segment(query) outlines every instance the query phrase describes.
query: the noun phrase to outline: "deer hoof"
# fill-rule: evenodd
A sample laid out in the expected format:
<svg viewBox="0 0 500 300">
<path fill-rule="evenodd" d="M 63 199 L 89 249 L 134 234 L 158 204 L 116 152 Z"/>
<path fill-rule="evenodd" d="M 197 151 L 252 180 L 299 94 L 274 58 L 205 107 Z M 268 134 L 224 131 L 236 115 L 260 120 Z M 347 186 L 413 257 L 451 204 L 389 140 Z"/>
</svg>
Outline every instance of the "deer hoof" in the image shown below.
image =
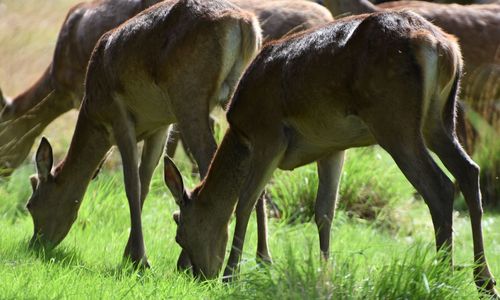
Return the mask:
<svg viewBox="0 0 500 300">
<path fill-rule="evenodd" d="M 268 266 L 273 264 L 273 261 L 271 257 L 267 255 L 257 255 L 257 259 L 256 259 L 259 266 Z"/>
</svg>

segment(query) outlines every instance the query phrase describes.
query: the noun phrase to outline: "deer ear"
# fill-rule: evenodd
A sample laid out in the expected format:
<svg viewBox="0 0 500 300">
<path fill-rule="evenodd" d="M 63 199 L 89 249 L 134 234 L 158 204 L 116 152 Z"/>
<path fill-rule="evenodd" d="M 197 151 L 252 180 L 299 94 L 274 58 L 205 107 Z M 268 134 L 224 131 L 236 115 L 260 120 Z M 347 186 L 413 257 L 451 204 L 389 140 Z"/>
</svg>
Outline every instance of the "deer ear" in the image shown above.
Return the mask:
<svg viewBox="0 0 500 300">
<path fill-rule="evenodd" d="M 35 191 L 38 184 L 38 177 L 35 173 L 34 175 L 30 176 L 30 181 L 33 193 Z"/>
<path fill-rule="evenodd" d="M 43 137 L 40 144 L 35 157 L 36 162 L 36 166 L 38 174 L 38 181 L 42 182 L 46 181 L 49 177 L 53 164 L 53 157 L 52 148 L 50 144 L 47 139 Z"/>
<path fill-rule="evenodd" d="M 185 191 L 181 174 L 171 159 L 167 155 L 164 158 L 164 179 L 165 183 L 172 194 L 176 202 L 179 206 L 183 206 L 185 203 L 184 197 Z"/>
</svg>

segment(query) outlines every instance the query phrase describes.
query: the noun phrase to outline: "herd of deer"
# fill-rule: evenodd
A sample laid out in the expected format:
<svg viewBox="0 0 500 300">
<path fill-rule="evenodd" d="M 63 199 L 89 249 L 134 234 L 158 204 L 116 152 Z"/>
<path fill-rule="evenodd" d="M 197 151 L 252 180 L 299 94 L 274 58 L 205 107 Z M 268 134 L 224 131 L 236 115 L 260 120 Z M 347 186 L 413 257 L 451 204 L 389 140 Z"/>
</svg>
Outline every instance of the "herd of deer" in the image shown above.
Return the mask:
<svg viewBox="0 0 500 300">
<path fill-rule="evenodd" d="M 73 107 L 81 109 L 67 156 L 54 167 L 51 145 L 43 137 L 35 156 L 37 174 L 31 177 L 33 193 L 26 205 L 34 221 L 34 234 L 30 244 L 52 249 L 63 240 L 74 222 L 86 189 L 110 148 L 116 144 L 122 157 L 125 186 L 131 217 L 131 230 L 124 254 L 137 266 L 148 266 L 141 224 L 141 210 L 149 190 L 152 174 L 164 151 L 168 126 L 175 123 L 185 143 L 195 158 L 202 180 L 193 191 L 185 191 L 181 174 L 167 155 L 164 159 L 164 180 L 181 210 L 173 215 L 177 226 L 176 240 L 182 249 L 177 266 L 204 278 L 217 278 L 224 261 L 231 215 L 236 214 L 236 225 L 224 279 L 230 280 L 238 267 L 250 213 L 256 207 L 258 228 L 258 258 L 271 262 L 267 241 L 267 227 L 264 200 L 259 197 L 275 168 L 290 170 L 317 161 L 319 182 L 315 211 L 322 257 L 328 259 L 330 233 L 345 149 L 378 144 L 390 154 L 404 174 L 426 201 L 434 224 L 437 249 L 452 255 L 452 220 L 454 186 L 430 155 L 428 149 L 434 152 L 457 180 L 469 208 L 473 236 L 475 280 L 479 290 L 499 299 L 485 256 L 481 225 L 482 209 L 477 166 L 463 149 L 456 136 L 457 96 L 462 75 L 466 86 L 478 86 L 476 75 L 486 69 L 499 75 L 498 51 L 500 43 L 500 5 L 452 5 L 410 1 L 390 2 L 376 6 L 365 0 L 324 0 L 329 10 L 316 3 L 299 0 L 97 0 L 75 6 L 68 14 L 59 34 L 52 62 L 43 75 L 30 89 L 10 101 L 0 98 L 0 163 L 5 175 L 19 166 L 28 154 L 36 138 L 50 122 Z M 218 149 L 210 128 L 209 113 L 217 105 L 227 106 L 226 116 L 229 127 Z M 366 13 L 333 20 L 330 10 L 334 15 Z M 144 141 L 140 160 L 136 143 Z"/>
</svg>

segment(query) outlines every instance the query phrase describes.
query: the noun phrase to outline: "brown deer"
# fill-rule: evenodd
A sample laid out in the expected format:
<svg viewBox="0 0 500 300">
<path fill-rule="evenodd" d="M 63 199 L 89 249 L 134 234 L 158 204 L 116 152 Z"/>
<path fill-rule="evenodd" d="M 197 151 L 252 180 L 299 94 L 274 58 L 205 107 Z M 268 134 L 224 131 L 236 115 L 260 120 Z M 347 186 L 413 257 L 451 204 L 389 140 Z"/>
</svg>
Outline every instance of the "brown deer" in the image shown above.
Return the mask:
<svg viewBox="0 0 500 300">
<path fill-rule="evenodd" d="M 372 4 L 367 0 L 325 0 L 325 6 L 329 8 L 333 15 L 369 13 L 394 8 L 406 8 L 421 15 L 443 29 L 448 33 L 455 35 L 458 39 L 462 50 L 463 58 L 465 63 L 464 68 L 464 87 L 473 86 L 479 84 L 474 82 L 474 77 L 480 69 L 487 66 L 500 64 L 499 52 L 500 40 L 500 4 L 478 5 L 470 5 L 444 4 L 432 3 L 424 1 L 396 1 L 383 3 L 376 6 Z"/>
<path fill-rule="evenodd" d="M 103 33 L 116 27 L 131 17 L 161 0 L 95 0 L 97 1 L 80 3 L 71 8 L 67 15 L 59 34 L 51 63 L 37 82 L 28 89 L 8 102 L 4 101 L 4 106 L 0 113 L 0 168 L 3 174 L 9 174 L 22 163 L 28 154 L 37 136 L 55 119 L 71 109 L 79 107 L 83 95 L 85 71 L 94 46 Z"/>
<path fill-rule="evenodd" d="M 315 3 L 301 0 L 279 0 L 275 1 L 255 0 L 230 0 L 234 3 L 243 8 L 254 12 L 259 19 L 263 33 L 263 37 L 265 41 L 274 40 L 278 39 L 288 34 L 304 30 L 324 24 L 333 20 L 331 13 L 326 9 Z"/>
<path fill-rule="evenodd" d="M 458 44 L 444 32 L 421 17 L 411 12 L 385 12 L 340 19 L 324 27 L 296 34 L 266 45 L 244 74 L 227 111 L 228 129 L 213 159 L 207 175 L 193 191 L 185 191 L 180 174 L 170 159 L 165 158 L 165 180 L 181 210 L 173 216 L 178 225 L 176 240 L 189 257 L 195 274 L 210 278 L 216 277 L 223 263 L 228 235 L 228 223 L 235 210 L 236 224 L 231 252 L 224 276 L 230 277 L 238 265 L 250 214 L 260 193 L 276 168 L 290 170 L 314 161 L 318 162 L 319 184 L 315 210 L 322 255 L 328 257 L 330 231 L 345 149 L 378 144 L 388 151 L 407 178 L 424 198 L 429 207 L 435 229 L 436 247 L 452 253 L 452 221 L 454 186 L 429 154 L 427 147 L 435 152 L 459 182 L 470 210 L 473 234 L 476 284 L 493 295 L 497 295 L 484 253 L 481 223 L 482 213 L 478 174 L 479 168 L 462 149 L 455 136 L 455 107 L 461 69 L 461 57 Z"/>
<path fill-rule="evenodd" d="M 229 0 L 232 2 L 245 9 L 253 12 L 258 18 L 262 29 L 263 41 L 266 42 L 278 39 L 286 35 L 325 24 L 333 20 L 332 16 L 328 9 L 315 3 L 301 0 L 277 0 L 273 1 L 267 0 Z M 177 128 L 173 126 L 168 135 L 166 151 L 170 157 L 174 157 L 178 142 L 181 134 Z M 191 151 L 185 147 L 189 155 Z M 224 106 L 228 103 L 220 103 Z"/>
<path fill-rule="evenodd" d="M 28 154 L 37 136 L 41 134 L 44 128 L 63 113 L 74 108 L 79 108 L 83 93 L 83 84 L 87 63 L 93 48 L 99 37 L 108 30 L 112 29 L 144 9 L 161 0 L 96 0 L 89 3 L 82 3 L 77 5 L 70 10 L 61 28 L 52 62 L 41 78 L 28 90 L 7 103 L 2 112 L 3 101 L 0 92 L 0 152 L 0 173 L 9 174 L 22 163 Z M 279 3 L 262 0 L 256 1 L 233 0 L 233 2 L 255 13 L 262 23 L 264 39 L 273 39 L 278 38 L 287 33 L 293 32 L 329 22 L 333 19 L 327 9 L 319 5 L 300 0 L 285 0 Z M 176 140 L 172 136 L 169 140 L 168 151 L 171 155 L 175 150 Z"/>
<path fill-rule="evenodd" d="M 330 10 L 334 16 L 342 14 L 354 14 L 367 13 L 391 9 L 408 9 L 421 15 L 447 32 L 456 36 L 461 47 L 464 61 L 464 77 L 462 81 L 462 97 L 465 102 L 477 111 L 481 111 L 485 119 L 492 124 L 500 112 L 490 102 L 500 100 L 500 4 L 475 5 L 442 4 L 423 1 L 395 1 L 382 3 L 378 5 L 374 5 L 367 0 L 325 0 L 325 4 Z M 458 125 L 460 129 L 460 137 L 465 141 L 464 125 L 460 117 Z M 470 153 L 473 149 L 473 144 L 468 143 L 466 147 Z"/>
<path fill-rule="evenodd" d="M 30 244 L 50 248 L 54 247 L 64 239 L 76 218 L 84 193 L 99 163 L 113 144 L 117 145 L 122 158 L 125 186 L 131 217 L 131 230 L 125 254 L 136 265 L 147 265 L 141 223 L 141 209 L 147 194 L 152 173 L 161 155 L 168 125 L 177 121 L 181 129 L 188 123 L 187 136 L 199 138 L 204 147 L 196 150 L 204 153 L 204 160 L 200 162 L 200 168 L 205 169 L 216 147 L 208 125 L 208 112 L 221 98 L 230 96 L 244 69 L 259 49 L 261 37 L 258 22 L 254 15 L 223 0 L 182 0 L 162 2 L 146 10 L 100 38 L 91 56 L 86 77 L 85 94 L 70 147 L 64 160 L 54 168 L 51 145 L 43 138 L 36 154 L 37 176 L 32 178 L 33 193 L 27 205 L 34 222 L 34 235 Z M 137 144 L 138 140 L 145 140 L 139 169 Z"/>
</svg>

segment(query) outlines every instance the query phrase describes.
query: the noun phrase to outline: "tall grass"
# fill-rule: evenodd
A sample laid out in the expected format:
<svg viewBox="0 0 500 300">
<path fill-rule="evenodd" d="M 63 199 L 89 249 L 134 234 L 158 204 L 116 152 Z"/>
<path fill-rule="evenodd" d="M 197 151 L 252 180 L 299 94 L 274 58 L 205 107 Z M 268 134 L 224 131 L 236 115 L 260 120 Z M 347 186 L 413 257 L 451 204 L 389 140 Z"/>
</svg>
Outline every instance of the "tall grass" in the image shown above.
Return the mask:
<svg viewBox="0 0 500 300">
<path fill-rule="evenodd" d="M 255 264 L 256 232 L 255 219 L 251 219 L 244 249 L 241 275 L 235 283 L 226 286 L 217 280 L 202 283 L 175 271 L 175 263 L 180 250 L 174 239 L 176 228 L 170 213 L 178 209 L 163 183 L 161 171 L 157 170 L 152 182 L 151 191 L 143 211 L 143 223 L 148 256 L 153 268 L 144 272 L 132 271 L 121 257 L 129 232 L 129 215 L 117 153 L 108 167 L 89 186 L 77 220 L 66 239 L 53 252 L 37 253 L 28 250 L 27 242 L 34 228 L 24 206 L 32 191 L 28 179 L 34 168 L 29 160 L 8 180 L 0 181 L 0 299 L 102 299 L 168 299 L 276 298 L 295 299 L 313 298 L 372 299 L 477 299 L 470 269 L 472 243 L 469 220 L 460 213 L 455 216 L 456 262 L 467 267 L 451 273 L 437 261 L 433 249 L 433 233 L 428 213 L 421 201 L 414 201 L 413 190 L 386 153 L 376 148 L 349 150 L 342 179 L 338 212 L 332 232 L 332 260 L 326 264 L 320 263 L 317 230 L 311 220 L 317 183 L 315 166 L 307 166 L 292 172 L 277 172 L 269 189 L 270 196 L 282 212 L 282 221 L 270 220 L 269 241 L 275 265 L 262 269 Z M 57 32 L 69 7 L 79 1 L 73 0 L 32 1 L 0 0 L 0 85 L 6 95 L 13 96 L 22 91 L 39 76 L 50 62 Z M 487 254 L 494 274 L 500 274 L 500 216 L 488 215 L 483 223 Z M 75 112 L 62 118 L 44 132 L 53 143 L 57 161 L 65 152 L 74 127 Z M 190 176 L 191 166 L 188 158 L 176 156 L 175 160 L 181 169 L 187 186 L 192 187 L 199 181 L 196 175 Z M 480 162 L 484 170 L 490 156 L 485 156 L 485 163 Z M 215 132 L 219 140 L 224 126 Z M 399 230 L 380 230 L 381 225 Z M 357 217 L 372 218 L 373 222 L 363 221 Z"/>
<path fill-rule="evenodd" d="M 339 209 L 347 211 L 351 216 L 375 221 L 380 223 L 393 224 L 398 215 L 397 207 L 410 202 L 414 199 L 414 191 L 390 156 L 379 147 L 350 149 L 347 154 L 341 180 L 338 204 Z M 317 170 L 315 164 L 296 169 L 292 172 L 284 171 L 277 171 L 271 183 L 267 189 L 269 195 L 280 211 L 283 218 L 289 222 L 308 221 L 314 217 L 314 206 L 318 183 Z"/>
<path fill-rule="evenodd" d="M 476 296 L 469 265 L 472 261 L 470 229 L 467 218 L 460 217 L 456 223 L 456 262 L 467 265 L 464 270 L 450 274 L 436 259 L 433 249 L 433 232 L 430 228 L 430 219 L 425 209 L 400 212 L 409 217 L 398 222 L 397 226 L 414 228 L 404 234 L 395 235 L 392 231 L 381 230 L 375 224 L 350 217 L 342 210 L 337 214 L 332 233 L 331 260 L 327 265 L 320 264 L 317 228 L 312 222 L 292 224 L 271 220 L 269 232 L 270 247 L 275 264 L 268 268 L 259 268 L 255 261 L 256 237 L 255 218 L 251 219 L 244 249 L 241 275 L 234 284 L 225 285 L 216 280 L 204 284 L 175 271 L 175 263 L 180 250 L 174 240 L 175 225 L 170 215 L 177 207 L 163 183 L 161 171 L 157 170 L 153 179 L 152 191 L 146 202 L 143 214 L 143 224 L 148 255 L 153 268 L 142 273 L 132 271 L 120 261 L 129 230 L 129 216 L 121 172 L 104 170 L 97 179 L 91 183 L 85 197 L 77 220 L 68 236 L 56 250 L 48 253 L 35 253 L 27 249 L 27 242 L 33 229 L 30 218 L 23 207 L 30 192 L 28 177 L 32 167 L 24 167 L 14 173 L 12 181 L 0 184 L 0 292 L 1 299 L 28 298 L 69 298 L 73 299 L 106 298 L 185 298 L 189 299 L 210 298 L 276 298 L 297 299 L 312 298 L 375 299 L 379 298 L 470 299 Z M 500 233 L 496 229 L 500 224 L 500 217 L 488 217 L 484 223 L 487 252 L 494 272 L 500 272 Z M 199 180 L 195 177 L 185 176 L 187 186 L 192 186 Z M 183 174 L 189 173 L 190 163 L 181 163 Z M 402 210 L 405 206 L 396 205 L 395 210 Z M 424 225 L 411 223 L 420 220 Z"/>
<path fill-rule="evenodd" d="M 452 272 L 441 257 L 436 256 L 431 248 L 418 243 L 402 253 L 399 257 L 388 258 L 383 264 L 362 263 L 370 259 L 360 259 L 355 255 L 346 257 L 344 252 L 336 254 L 329 263 L 322 263 L 318 261 L 314 254 L 309 251 L 305 255 L 296 252 L 293 245 L 289 244 L 284 258 L 275 266 L 245 274 L 246 278 L 239 283 L 231 296 L 238 299 L 391 299 L 470 299 L 478 297 L 470 280 L 470 268 Z"/>
</svg>

